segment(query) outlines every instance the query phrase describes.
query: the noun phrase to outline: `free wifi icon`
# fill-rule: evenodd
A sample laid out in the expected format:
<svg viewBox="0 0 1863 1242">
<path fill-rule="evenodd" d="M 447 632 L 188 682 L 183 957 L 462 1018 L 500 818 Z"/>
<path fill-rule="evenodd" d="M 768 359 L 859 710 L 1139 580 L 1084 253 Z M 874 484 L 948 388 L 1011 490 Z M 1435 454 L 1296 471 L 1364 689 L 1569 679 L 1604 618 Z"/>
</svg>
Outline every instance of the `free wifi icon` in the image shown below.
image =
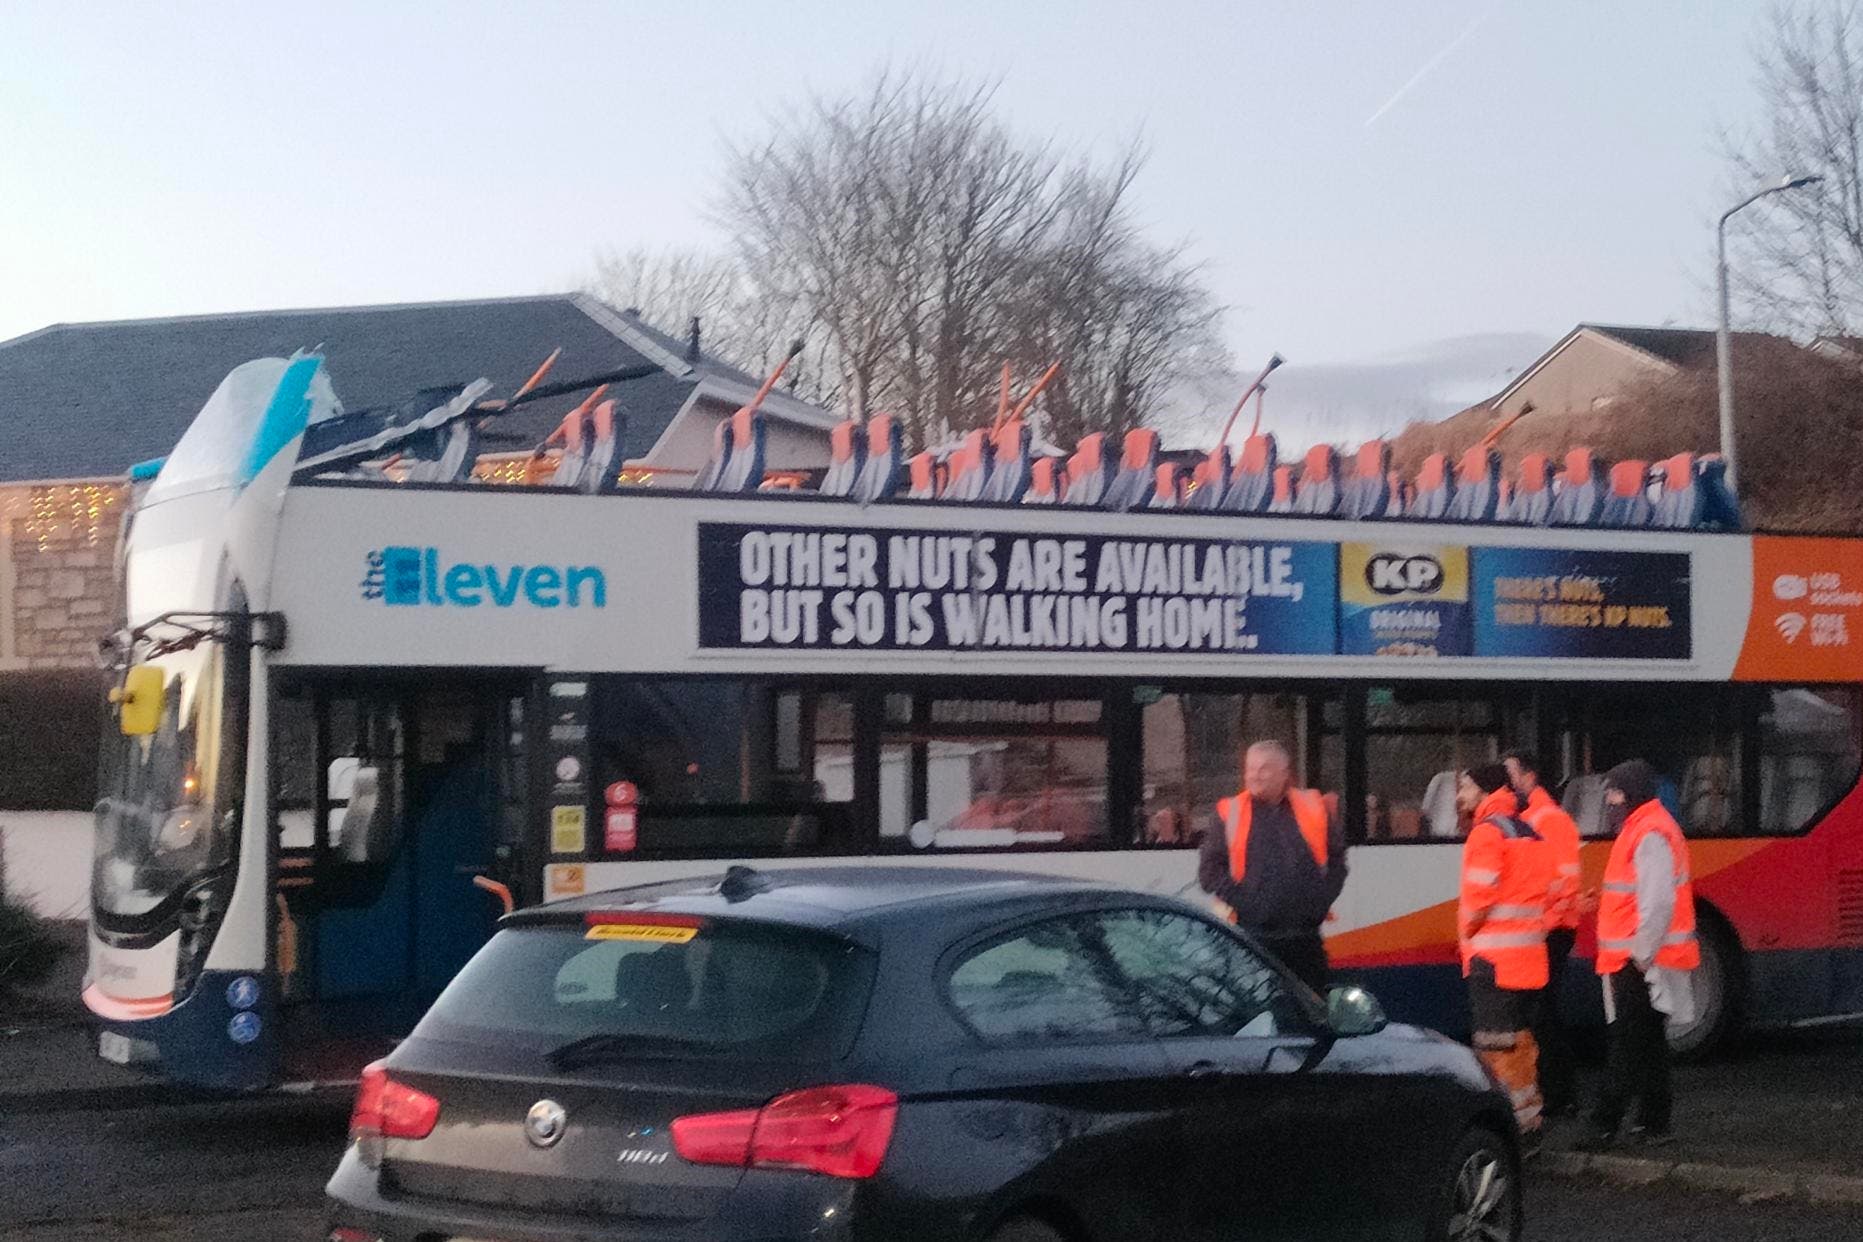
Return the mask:
<svg viewBox="0 0 1863 1242">
<path fill-rule="evenodd" d="M 1781 636 L 1789 643 L 1794 643 L 1808 625 L 1805 615 L 1795 612 L 1787 612 L 1777 617 L 1774 624 Z"/>
</svg>

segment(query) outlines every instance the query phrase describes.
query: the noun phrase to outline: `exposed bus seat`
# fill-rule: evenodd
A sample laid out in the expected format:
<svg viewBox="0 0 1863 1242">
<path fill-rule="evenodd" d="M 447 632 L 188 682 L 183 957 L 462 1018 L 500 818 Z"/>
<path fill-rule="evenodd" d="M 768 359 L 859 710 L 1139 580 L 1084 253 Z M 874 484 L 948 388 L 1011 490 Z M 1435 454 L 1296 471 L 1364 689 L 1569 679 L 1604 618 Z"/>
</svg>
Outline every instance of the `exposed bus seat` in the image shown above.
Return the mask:
<svg viewBox="0 0 1863 1242">
<path fill-rule="evenodd" d="M 1391 511 L 1390 446 L 1380 439 L 1362 443 L 1355 454 L 1353 473 L 1343 482 L 1340 509 L 1341 516 L 1351 519 L 1375 519 L 1384 517 Z"/>
<path fill-rule="evenodd" d="M 865 503 L 892 498 L 897 491 L 902 470 L 894 417 L 887 414 L 875 414 L 866 423 L 867 443 L 866 457 L 860 468 L 853 495 L 856 500 Z"/>
<path fill-rule="evenodd" d="M 1504 519 L 1512 523 L 1528 525 L 1545 525 L 1550 518 L 1553 498 L 1550 459 L 1544 453 L 1531 453 L 1522 457 L 1517 470 L 1517 476 Z"/>
<path fill-rule="evenodd" d="M 1726 483 L 1726 462 L 1720 454 L 1706 454 L 1698 459 L 1696 467 L 1696 482 L 1701 501 L 1698 522 L 1700 526 L 1737 531 L 1743 527 L 1743 518 L 1738 499 Z"/>
<path fill-rule="evenodd" d="M 1226 446 L 1219 446 L 1196 463 L 1192 470 L 1189 489 L 1182 506 L 1186 509 L 1209 512 L 1221 509 L 1231 469 L 1230 453 Z"/>
<path fill-rule="evenodd" d="M 435 459 L 414 462 L 406 474 L 406 481 L 452 483 L 470 479 L 479 451 L 479 430 L 476 419 L 468 417 L 456 419 L 447 425 L 439 454 Z"/>
<path fill-rule="evenodd" d="M 625 435 L 626 419 L 618 413 L 615 400 L 600 402 L 588 419 L 590 434 L 585 446 L 585 459 L 582 474 L 575 484 L 583 492 L 593 494 L 614 490 L 617 485 L 616 468 L 621 442 Z"/>
<path fill-rule="evenodd" d="M 1457 466 L 1455 484 L 1446 515 L 1450 520 L 1486 522 L 1494 520 L 1498 509 L 1501 468 L 1501 454 L 1494 449 L 1478 445 L 1466 451 Z"/>
<path fill-rule="evenodd" d="M 1605 492 L 1598 477 L 1604 467 L 1588 448 L 1576 448 L 1566 454 L 1564 468 L 1556 480 L 1549 524 L 1564 526 L 1590 526 L 1598 523 Z"/>
<path fill-rule="evenodd" d="M 1294 511 L 1302 514 L 1330 516 L 1336 513 L 1339 507 L 1340 495 L 1338 476 L 1338 456 L 1332 446 L 1323 444 L 1308 449 L 1295 491 Z"/>
<path fill-rule="evenodd" d="M 1652 508 L 1645 492 L 1648 463 L 1634 459 L 1616 463 L 1611 468 L 1609 476 L 1609 491 L 1600 513 L 1599 524 L 1604 526 L 1630 528 L 1650 525 Z"/>
<path fill-rule="evenodd" d="M 959 502 L 972 502 L 982 499 L 991 470 L 992 453 L 989 433 L 982 430 L 973 430 L 964 436 L 956 449 L 949 454 L 946 462 L 948 477 L 941 491 L 942 498 Z"/>
<path fill-rule="evenodd" d="M 1661 486 L 1654 503 L 1651 525 L 1667 529 L 1692 529 L 1702 524 L 1703 496 L 1697 480 L 1697 464 L 1693 453 L 1683 452 L 1657 463 L 1655 467 L 1661 478 Z"/>
<path fill-rule="evenodd" d="M 830 463 L 818 488 L 820 494 L 838 497 L 852 496 L 858 482 L 865 459 L 866 439 L 859 424 L 851 419 L 836 424 L 830 432 Z"/>
<path fill-rule="evenodd" d="M 1067 464 L 1067 481 L 1062 500 L 1069 505 L 1100 506 L 1109 482 L 1108 463 L 1105 458 L 1103 433 L 1091 433 L 1081 438 Z"/>
<path fill-rule="evenodd" d="M 1222 504 L 1223 510 L 1228 512 L 1259 513 L 1267 512 L 1273 500 L 1274 476 L 1278 463 L 1278 446 L 1272 434 L 1261 434 L 1248 437 L 1231 473 Z"/>
<path fill-rule="evenodd" d="M 729 419 L 716 423 L 714 430 L 712 454 L 706 465 L 699 473 L 694 482 L 695 489 L 701 491 L 714 491 L 729 461 L 731 448 Z"/>
<path fill-rule="evenodd" d="M 905 498 L 911 500 L 935 500 L 939 494 L 937 464 L 932 453 L 927 451 L 915 455 L 908 461 L 908 479 Z"/>
<path fill-rule="evenodd" d="M 563 446 L 549 485 L 563 487 L 575 487 L 579 485 L 586 464 L 589 444 L 592 437 L 591 419 L 588 413 L 579 408 L 567 414 L 559 428 Z"/>
<path fill-rule="evenodd" d="M 723 492 L 755 492 L 763 481 L 765 450 L 765 424 L 760 412 L 740 408 L 730 419 L 731 454 L 712 490 Z"/>
<path fill-rule="evenodd" d="M 1025 421 L 1017 419 L 1005 423 L 990 436 L 993 461 L 981 499 L 993 503 L 1018 503 L 1029 487 L 1031 434 Z"/>
<path fill-rule="evenodd" d="M 1455 482 L 1450 473 L 1446 455 L 1439 452 L 1426 457 L 1417 475 L 1414 492 L 1406 508 L 1406 517 L 1425 519 L 1439 519 L 1448 515 L 1455 491 Z"/>
<path fill-rule="evenodd" d="M 1060 500 L 1056 483 L 1057 459 L 1050 457 L 1039 457 L 1030 464 L 1029 484 L 1021 498 L 1021 503 L 1041 505 L 1055 504 Z"/>
<path fill-rule="evenodd" d="M 1167 461 L 1158 464 L 1155 471 L 1153 491 L 1145 507 L 1155 509 L 1174 509 L 1180 507 L 1181 488 L 1179 467 L 1176 463 Z"/>
<path fill-rule="evenodd" d="M 1273 489 L 1267 512 L 1285 515 L 1294 512 L 1296 488 L 1293 466 L 1282 465 L 1275 468 L 1273 476 Z"/>
<path fill-rule="evenodd" d="M 1158 434 L 1153 430 L 1141 428 L 1126 432 L 1120 466 L 1102 497 L 1101 506 L 1108 509 L 1123 511 L 1146 506 L 1154 489 L 1157 462 Z"/>
</svg>

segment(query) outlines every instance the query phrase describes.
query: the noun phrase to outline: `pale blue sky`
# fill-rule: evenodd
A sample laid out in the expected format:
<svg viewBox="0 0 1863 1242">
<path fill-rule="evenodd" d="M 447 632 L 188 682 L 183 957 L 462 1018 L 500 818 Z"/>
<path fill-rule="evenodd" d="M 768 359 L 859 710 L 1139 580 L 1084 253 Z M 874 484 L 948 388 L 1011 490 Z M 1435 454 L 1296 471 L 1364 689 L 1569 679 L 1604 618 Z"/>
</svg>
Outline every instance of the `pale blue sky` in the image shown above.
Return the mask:
<svg viewBox="0 0 1863 1242">
<path fill-rule="evenodd" d="M 1274 348 L 1293 360 L 1277 397 L 1328 374 L 1403 388 L 1378 398 L 1393 409 L 1483 396 L 1518 351 L 1579 321 L 1707 323 L 1711 223 L 1727 191 L 1715 134 L 1754 121 L 1751 49 L 1765 22 L 1761 3 L 1184 3 L 864 3 L 145 5 L 11 2 L 0 13 L 0 340 L 55 321 L 540 292 L 574 285 L 597 248 L 711 241 L 703 214 L 725 139 L 755 134 L 763 117 L 809 89 L 851 88 L 888 60 L 1001 78 L 1000 113 L 1015 127 L 1073 145 L 1106 148 L 1139 131 L 1153 150 L 1139 201 L 1160 238 L 1189 238 L 1230 312 L 1227 333 L 1246 372 Z M 1306 413 L 1358 416 L 1358 396 L 1308 394 Z M 1453 342 L 1496 332 L 1519 344 L 1460 349 Z"/>
</svg>

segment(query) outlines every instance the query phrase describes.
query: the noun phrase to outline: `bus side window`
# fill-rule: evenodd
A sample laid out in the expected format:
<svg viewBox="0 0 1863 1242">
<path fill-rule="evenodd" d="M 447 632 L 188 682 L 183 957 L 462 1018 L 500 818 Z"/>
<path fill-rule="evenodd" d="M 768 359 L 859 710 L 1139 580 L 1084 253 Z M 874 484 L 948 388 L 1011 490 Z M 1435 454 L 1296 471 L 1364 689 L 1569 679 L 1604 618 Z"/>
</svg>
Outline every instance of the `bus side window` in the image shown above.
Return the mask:
<svg viewBox="0 0 1863 1242">
<path fill-rule="evenodd" d="M 273 709 L 275 794 L 275 806 L 280 850 L 307 855 L 316 845 L 315 810 L 317 789 L 315 704 L 310 695 L 280 696 Z"/>
<path fill-rule="evenodd" d="M 1759 763 L 1759 830 L 1765 834 L 1788 835 L 1804 831 L 1856 786 L 1860 767 L 1859 693 L 1852 687 L 1778 687 L 1767 690 L 1758 725 Z"/>
<path fill-rule="evenodd" d="M 1466 817 L 1456 807 L 1457 774 L 1473 765 L 1498 760 L 1504 748 L 1504 711 L 1491 690 L 1387 685 L 1367 689 L 1364 725 L 1368 842 L 1458 840 L 1467 832 Z M 1528 718 L 1508 722 L 1516 731 L 1528 728 Z"/>
</svg>

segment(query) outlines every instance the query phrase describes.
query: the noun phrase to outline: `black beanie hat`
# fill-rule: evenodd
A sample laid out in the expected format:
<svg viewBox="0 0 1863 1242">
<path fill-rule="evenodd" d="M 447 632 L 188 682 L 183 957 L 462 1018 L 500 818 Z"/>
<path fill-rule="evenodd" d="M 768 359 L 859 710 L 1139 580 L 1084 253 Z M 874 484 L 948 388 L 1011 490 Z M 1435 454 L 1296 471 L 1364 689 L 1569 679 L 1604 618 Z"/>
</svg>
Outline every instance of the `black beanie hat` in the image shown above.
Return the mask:
<svg viewBox="0 0 1863 1242">
<path fill-rule="evenodd" d="M 1658 775 L 1651 765 L 1639 758 L 1619 764 L 1608 771 L 1605 779 L 1607 788 L 1621 790 L 1624 794 L 1627 807 L 1636 808 L 1656 798 L 1658 786 Z"/>
</svg>

